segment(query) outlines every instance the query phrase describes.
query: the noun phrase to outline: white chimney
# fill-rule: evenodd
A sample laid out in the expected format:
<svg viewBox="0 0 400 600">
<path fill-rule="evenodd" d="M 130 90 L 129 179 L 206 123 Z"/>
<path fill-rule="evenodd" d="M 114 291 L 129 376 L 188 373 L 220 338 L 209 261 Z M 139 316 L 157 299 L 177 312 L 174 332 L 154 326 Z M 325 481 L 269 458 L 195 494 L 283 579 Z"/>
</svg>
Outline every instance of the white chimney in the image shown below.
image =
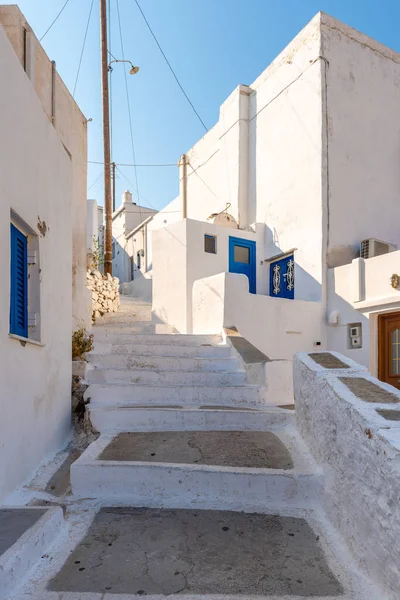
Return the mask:
<svg viewBox="0 0 400 600">
<path fill-rule="evenodd" d="M 122 195 L 122 200 L 123 204 L 132 204 L 132 193 L 128 190 L 126 190 Z"/>
</svg>

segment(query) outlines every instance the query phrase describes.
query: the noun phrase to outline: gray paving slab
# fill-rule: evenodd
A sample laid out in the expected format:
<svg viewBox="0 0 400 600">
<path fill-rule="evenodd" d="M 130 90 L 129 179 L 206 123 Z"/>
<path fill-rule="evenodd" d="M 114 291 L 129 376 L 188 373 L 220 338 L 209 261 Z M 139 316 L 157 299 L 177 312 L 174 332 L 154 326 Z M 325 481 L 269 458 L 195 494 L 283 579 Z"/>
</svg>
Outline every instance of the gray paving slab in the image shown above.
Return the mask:
<svg viewBox="0 0 400 600">
<path fill-rule="evenodd" d="M 318 353 L 310 353 L 309 355 L 316 363 L 325 368 L 330 369 L 339 369 L 350 368 L 348 364 L 345 363 L 338 358 L 334 355 L 328 352 L 320 352 Z"/>
<path fill-rule="evenodd" d="M 246 431 L 174 431 L 172 432 L 148 432 L 120 433 L 115 437 L 99 456 L 100 460 L 160 462 L 238 467 L 286 469 L 293 469 L 293 463 L 290 453 L 279 437 L 270 432 Z"/>
<path fill-rule="evenodd" d="M 271 515 L 238 513 L 225 511 L 159 510 L 140 508 L 104 508 L 96 516 L 87 534 L 69 557 L 60 571 L 49 583 L 48 589 L 52 591 L 121 594 L 199 594 L 294 595 L 310 597 L 337 596 L 342 593 L 341 585 L 329 568 L 315 534 L 304 519 Z"/>
<path fill-rule="evenodd" d="M 7 551 L 17 540 L 45 514 L 47 509 L 12 508 L 4 508 L 0 510 L 0 555 Z"/>
<path fill-rule="evenodd" d="M 400 421 L 400 410 L 380 409 L 376 409 L 376 412 L 381 416 L 387 420 L 396 421 Z"/>
<path fill-rule="evenodd" d="M 399 403 L 400 401 L 396 395 L 389 392 L 368 380 L 361 377 L 339 377 L 340 381 L 344 383 L 354 395 L 355 395 L 362 401 L 370 403 L 379 403 L 386 404 Z"/>
<path fill-rule="evenodd" d="M 69 452 L 68 456 L 59 468 L 54 474 L 48 482 L 46 486 L 45 491 L 52 494 L 57 497 L 61 497 L 62 496 L 70 491 L 70 468 L 73 462 L 77 460 L 82 453 L 82 450 L 74 449 Z"/>
<path fill-rule="evenodd" d="M 247 364 L 264 363 L 269 361 L 268 357 L 244 338 L 239 335 L 227 335 L 232 345 L 239 354 L 246 365 Z"/>
</svg>

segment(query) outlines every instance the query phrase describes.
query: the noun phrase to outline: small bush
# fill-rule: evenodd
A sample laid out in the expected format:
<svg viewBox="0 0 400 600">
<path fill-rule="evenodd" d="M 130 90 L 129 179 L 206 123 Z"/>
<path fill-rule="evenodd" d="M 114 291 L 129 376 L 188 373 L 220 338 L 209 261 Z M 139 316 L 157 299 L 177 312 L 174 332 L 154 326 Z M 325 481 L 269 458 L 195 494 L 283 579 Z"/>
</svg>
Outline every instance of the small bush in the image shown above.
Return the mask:
<svg viewBox="0 0 400 600">
<path fill-rule="evenodd" d="M 82 357 L 86 352 L 90 352 L 93 348 L 93 334 L 87 335 L 86 331 L 84 327 L 81 327 L 74 332 L 73 331 L 72 340 L 72 359 L 78 359 Z"/>
</svg>

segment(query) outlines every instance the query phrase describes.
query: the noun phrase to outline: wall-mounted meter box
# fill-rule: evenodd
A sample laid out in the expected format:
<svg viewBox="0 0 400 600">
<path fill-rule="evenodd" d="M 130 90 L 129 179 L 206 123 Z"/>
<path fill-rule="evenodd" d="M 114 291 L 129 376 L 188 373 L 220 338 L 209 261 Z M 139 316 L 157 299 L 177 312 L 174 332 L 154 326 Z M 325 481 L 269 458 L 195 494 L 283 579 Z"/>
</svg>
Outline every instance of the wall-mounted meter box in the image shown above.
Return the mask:
<svg viewBox="0 0 400 600">
<path fill-rule="evenodd" d="M 347 325 L 348 331 L 348 348 L 351 349 L 362 348 L 362 323 L 353 323 Z"/>
</svg>

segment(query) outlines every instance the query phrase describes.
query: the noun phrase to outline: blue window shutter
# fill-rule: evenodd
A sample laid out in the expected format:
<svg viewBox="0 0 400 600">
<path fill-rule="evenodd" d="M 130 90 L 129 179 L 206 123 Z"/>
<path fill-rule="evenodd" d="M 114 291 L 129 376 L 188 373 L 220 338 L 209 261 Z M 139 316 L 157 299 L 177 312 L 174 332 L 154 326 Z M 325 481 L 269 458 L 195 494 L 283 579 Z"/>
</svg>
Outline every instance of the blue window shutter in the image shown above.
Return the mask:
<svg viewBox="0 0 400 600">
<path fill-rule="evenodd" d="M 11 285 L 10 312 L 10 333 L 16 334 L 24 337 L 28 337 L 28 303 L 27 299 L 28 277 L 27 248 L 27 237 L 11 223 Z"/>
</svg>

